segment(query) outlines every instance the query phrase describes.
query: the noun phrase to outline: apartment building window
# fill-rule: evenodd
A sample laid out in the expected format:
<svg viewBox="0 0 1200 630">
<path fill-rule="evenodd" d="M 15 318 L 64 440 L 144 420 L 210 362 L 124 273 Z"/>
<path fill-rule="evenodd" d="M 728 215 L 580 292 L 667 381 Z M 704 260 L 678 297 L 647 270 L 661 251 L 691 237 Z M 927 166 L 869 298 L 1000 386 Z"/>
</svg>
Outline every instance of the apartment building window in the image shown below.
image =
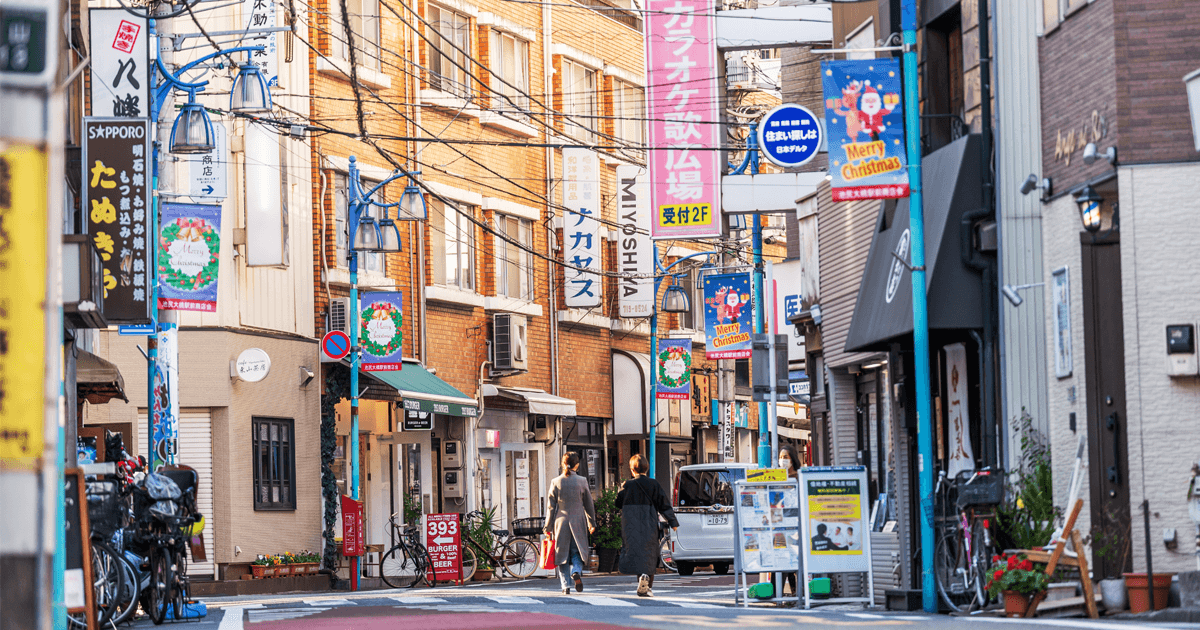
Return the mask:
<svg viewBox="0 0 1200 630">
<path fill-rule="evenodd" d="M 489 49 L 493 91 L 492 108 L 499 110 L 510 111 L 514 110 L 529 111 L 529 75 L 528 67 L 529 59 L 529 43 L 509 34 L 493 30 L 490 34 Z"/>
<path fill-rule="evenodd" d="M 528 301 L 534 300 L 533 254 L 527 251 L 533 249 L 532 224 L 530 220 L 498 214 L 497 231 L 508 239 L 496 237 L 497 295 Z"/>
<path fill-rule="evenodd" d="M 346 0 L 355 48 L 357 65 L 377 70 L 381 67 L 379 0 Z M 349 45 L 352 36 L 343 27 L 336 29 L 335 54 L 339 58 L 350 61 Z M 331 4 L 334 9 L 333 22 L 343 26 L 339 4 Z"/>
<path fill-rule="evenodd" d="M 959 7 L 957 5 L 925 27 L 926 45 L 924 75 L 923 141 L 927 152 L 933 152 L 960 137 L 966 132 L 963 122 L 965 100 L 961 18 Z"/>
<path fill-rule="evenodd" d="M 430 200 L 430 212 L 431 242 L 433 254 L 434 283 L 471 291 L 475 290 L 474 278 L 475 266 L 475 225 L 458 211 L 438 200 Z M 474 215 L 474 208 L 464 204 L 458 204 L 460 211 Z"/>
<path fill-rule="evenodd" d="M 688 294 L 691 304 L 691 311 L 683 313 L 677 313 L 679 330 L 704 330 L 703 278 L 699 275 L 699 266 L 693 266 L 684 276 L 677 278 L 677 283 Z"/>
<path fill-rule="evenodd" d="M 350 220 L 348 180 L 347 173 L 334 173 L 334 211 L 336 258 L 336 267 L 349 269 Z M 384 254 L 376 252 L 358 252 L 358 259 L 359 271 L 384 275 Z M 364 180 L 363 185 L 371 188 L 374 184 Z M 378 215 L 377 209 L 373 209 L 374 214 Z"/>
<path fill-rule="evenodd" d="M 1049 30 L 1055 27 L 1077 9 L 1088 4 L 1089 0 L 1042 0 L 1043 8 L 1044 30 Z"/>
<path fill-rule="evenodd" d="M 614 125 L 615 135 L 622 140 L 634 145 L 642 145 L 644 141 L 645 111 L 645 100 L 644 89 L 620 80 L 614 80 L 613 85 L 614 95 Z"/>
<path fill-rule="evenodd" d="M 253 417 L 252 422 L 253 485 L 255 510 L 296 510 L 294 420 L 290 419 Z"/>
<path fill-rule="evenodd" d="M 436 32 L 430 33 L 428 37 L 432 50 L 428 56 L 429 70 L 428 82 L 433 89 L 449 93 L 469 100 L 471 95 L 468 59 L 472 53 L 469 36 L 470 31 L 469 18 L 450 10 L 430 4 L 428 11 L 428 22 Z"/>
<path fill-rule="evenodd" d="M 596 72 L 580 64 L 564 59 L 562 63 L 562 95 L 563 111 L 569 118 L 564 121 L 564 128 L 569 135 L 581 141 L 593 141 L 597 112 L 596 99 Z"/>
</svg>

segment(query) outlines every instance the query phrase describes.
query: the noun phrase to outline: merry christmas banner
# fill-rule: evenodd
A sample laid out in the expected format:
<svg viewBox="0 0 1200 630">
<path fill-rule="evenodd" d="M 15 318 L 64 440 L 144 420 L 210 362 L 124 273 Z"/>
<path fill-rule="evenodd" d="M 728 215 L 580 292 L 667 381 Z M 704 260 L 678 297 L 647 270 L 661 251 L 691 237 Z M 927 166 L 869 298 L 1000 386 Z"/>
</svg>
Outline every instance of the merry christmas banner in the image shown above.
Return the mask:
<svg viewBox="0 0 1200 630">
<path fill-rule="evenodd" d="M 657 354 L 655 361 L 655 394 L 658 399 L 690 400 L 690 395 L 692 356 L 690 339 L 663 339 L 658 341 Z"/>
<path fill-rule="evenodd" d="M 157 256 L 158 284 L 158 308 L 166 310 L 182 310 L 215 312 L 218 292 L 221 206 L 177 203 L 162 203 Z"/>
<path fill-rule="evenodd" d="M 359 344 L 362 350 L 360 366 L 363 371 L 402 371 L 403 338 L 402 292 L 372 292 L 362 294 L 360 298 L 359 329 Z"/>
<path fill-rule="evenodd" d="M 833 201 L 843 201 L 908 197 L 909 190 L 899 61 L 893 59 L 858 60 L 826 61 L 821 63 L 823 90 L 826 106 L 826 130 Z"/>
<path fill-rule="evenodd" d="M 704 276 L 704 314 L 706 337 L 706 359 L 733 359 L 750 358 L 752 351 L 753 315 L 749 273 Z"/>
</svg>

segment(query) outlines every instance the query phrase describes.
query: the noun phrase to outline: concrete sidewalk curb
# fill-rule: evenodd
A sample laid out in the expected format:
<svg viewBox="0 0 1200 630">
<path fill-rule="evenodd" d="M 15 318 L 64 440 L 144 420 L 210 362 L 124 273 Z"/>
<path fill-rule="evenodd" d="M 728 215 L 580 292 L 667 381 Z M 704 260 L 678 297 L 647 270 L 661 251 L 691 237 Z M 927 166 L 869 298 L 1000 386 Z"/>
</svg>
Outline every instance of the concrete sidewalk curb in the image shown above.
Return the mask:
<svg viewBox="0 0 1200 630">
<path fill-rule="evenodd" d="M 1165 623 L 1200 623 L 1200 608 L 1168 608 L 1162 610 L 1144 613 L 1121 613 L 1105 618 L 1122 621 L 1156 622 Z"/>
</svg>

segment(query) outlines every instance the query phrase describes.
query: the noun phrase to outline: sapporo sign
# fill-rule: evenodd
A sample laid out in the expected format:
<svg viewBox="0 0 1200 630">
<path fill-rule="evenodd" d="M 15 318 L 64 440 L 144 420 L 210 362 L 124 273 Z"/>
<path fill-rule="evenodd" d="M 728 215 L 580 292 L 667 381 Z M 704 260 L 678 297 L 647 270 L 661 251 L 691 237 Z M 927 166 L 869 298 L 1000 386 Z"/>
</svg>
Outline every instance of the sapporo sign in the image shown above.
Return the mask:
<svg viewBox="0 0 1200 630">
<path fill-rule="evenodd" d="M 83 210 L 92 244 L 100 254 L 104 289 L 103 314 L 110 323 L 145 323 L 150 321 L 152 264 L 150 257 L 150 124 L 148 119 L 84 118 L 83 171 Z"/>
</svg>

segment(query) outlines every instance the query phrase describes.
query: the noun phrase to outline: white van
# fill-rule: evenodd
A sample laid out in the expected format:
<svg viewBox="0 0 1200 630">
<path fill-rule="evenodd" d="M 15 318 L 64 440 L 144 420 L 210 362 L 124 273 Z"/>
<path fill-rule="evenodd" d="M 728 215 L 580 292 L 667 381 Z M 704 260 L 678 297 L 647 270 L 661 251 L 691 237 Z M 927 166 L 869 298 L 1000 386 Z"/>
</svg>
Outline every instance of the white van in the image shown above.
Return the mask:
<svg viewBox="0 0 1200 630">
<path fill-rule="evenodd" d="M 733 561 L 735 537 L 733 527 L 734 481 L 745 479 L 746 469 L 757 468 L 755 463 L 714 463 L 683 466 L 675 477 L 672 494 L 672 505 L 680 524 L 678 529 L 672 533 L 673 556 L 679 575 L 691 575 L 697 565 L 712 565 L 715 574 L 727 574 Z"/>
</svg>

